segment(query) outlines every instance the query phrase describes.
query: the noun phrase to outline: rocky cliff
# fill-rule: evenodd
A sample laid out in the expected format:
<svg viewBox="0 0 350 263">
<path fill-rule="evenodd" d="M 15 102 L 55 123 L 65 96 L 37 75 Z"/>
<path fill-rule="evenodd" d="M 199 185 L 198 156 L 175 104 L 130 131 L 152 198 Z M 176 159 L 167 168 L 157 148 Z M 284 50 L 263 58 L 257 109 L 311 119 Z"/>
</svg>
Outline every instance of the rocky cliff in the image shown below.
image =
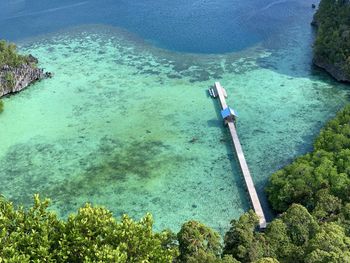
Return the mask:
<svg viewBox="0 0 350 263">
<path fill-rule="evenodd" d="M 5 64 L 0 67 L 0 97 L 13 93 L 19 92 L 27 87 L 31 84 L 44 78 L 51 77 L 51 73 L 47 72 L 46 73 L 41 69 L 36 67 L 38 60 L 34 57 L 29 54 L 27 62 L 15 67 L 11 66 Z"/>
<path fill-rule="evenodd" d="M 334 63 L 328 62 L 325 58 L 321 57 L 323 56 L 315 55 L 313 59 L 313 62 L 316 66 L 325 70 L 334 78 L 338 81 L 343 82 L 350 82 L 350 75 L 344 68 L 346 67 L 345 63 Z"/>
<path fill-rule="evenodd" d="M 311 24 L 316 27 L 317 31 L 316 39 L 314 45 L 314 56 L 313 63 L 317 66 L 324 69 L 338 81 L 346 82 L 350 82 L 350 19 L 349 21 L 350 13 L 350 0 L 322 0 Z"/>
</svg>

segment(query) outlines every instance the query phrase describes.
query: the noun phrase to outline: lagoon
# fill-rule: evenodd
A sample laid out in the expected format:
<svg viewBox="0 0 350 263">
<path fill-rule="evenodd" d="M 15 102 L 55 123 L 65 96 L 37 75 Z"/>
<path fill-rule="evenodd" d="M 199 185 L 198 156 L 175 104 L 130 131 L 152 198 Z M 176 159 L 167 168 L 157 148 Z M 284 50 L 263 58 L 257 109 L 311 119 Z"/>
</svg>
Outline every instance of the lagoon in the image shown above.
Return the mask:
<svg viewBox="0 0 350 263">
<path fill-rule="evenodd" d="M 348 90 L 311 66 L 313 33 L 309 24 L 312 18 L 311 1 L 152 1 L 148 0 L 126 1 L 19 1 L 0 2 L 0 37 L 17 42 L 22 53 L 31 53 L 40 58 L 40 66 L 55 73 L 54 78 L 43 81 L 16 95 L 4 99 L 5 111 L 0 116 L 1 131 L 0 136 L 0 192 L 17 204 L 30 204 L 32 195 L 37 192 L 52 199 L 52 208 L 64 217 L 73 212 L 85 202 L 106 206 L 118 217 L 125 212 L 138 219 L 148 211 L 154 215 L 157 230 L 169 227 L 176 231 L 185 220 L 197 219 L 224 233 L 231 219 L 236 218 L 250 207 L 231 148 L 228 135 L 218 115 L 217 103 L 207 96 L 206 89 L 216 81 L 220 81 L 229 92 L 228 102 L 239 112 L 238 131 L 256 186 L 266 209 L 267 205 L 263 190 L 269 175 L 299 155 L 311 150 L 313 139 L 325 122 L 348 101 Z"/>
</svg>

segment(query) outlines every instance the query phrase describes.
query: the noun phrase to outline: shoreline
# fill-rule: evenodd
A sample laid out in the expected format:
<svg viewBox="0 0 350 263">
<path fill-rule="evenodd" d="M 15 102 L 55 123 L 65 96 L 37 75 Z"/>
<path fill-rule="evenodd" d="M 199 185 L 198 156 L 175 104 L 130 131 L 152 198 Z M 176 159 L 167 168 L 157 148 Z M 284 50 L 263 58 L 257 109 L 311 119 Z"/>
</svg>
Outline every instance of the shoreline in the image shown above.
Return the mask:
<svg viewBox="0 0 350 263">
<path fill-rule="evenodd" d="M 324 71 L 337 81 L 343 83 L 349 84 L 350 82 L 350 78 L 342 69 L 342 65 L 332 64 L 326 62 L 322 60 L 323 59 L 315 56 L 313 57 L 312 63 L 317 67 L 324 70 Z"/>
<path fill-rule="evenodd" d="M 28 63 L 24 63 L 18 66 L 10 66 L 6 64 L 0 68 L 0 98 L 9 95 L 17 93 L 23 90 L 32 84 L 43 79 L 52 77 L 52 73 L 48 72 L 44 72 L 44 69 L 35 67 L 38 63 L 38 59 L 31 55 L 28 55 L 29 60 Z"/>
</svg>

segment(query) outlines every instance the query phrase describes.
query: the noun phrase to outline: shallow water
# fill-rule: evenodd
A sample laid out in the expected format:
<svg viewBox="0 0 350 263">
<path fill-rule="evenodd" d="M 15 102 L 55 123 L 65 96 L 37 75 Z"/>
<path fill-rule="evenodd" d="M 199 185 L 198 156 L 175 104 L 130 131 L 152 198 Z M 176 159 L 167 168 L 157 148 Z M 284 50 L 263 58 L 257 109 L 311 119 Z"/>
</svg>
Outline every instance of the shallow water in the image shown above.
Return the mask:
<svg viewBox="0 0 350 263">
<path fill-rule="evenodd" d="M 250 169 L 265 208 L 267 204 L 262 190 L 269 175 L 292 160 L 296 156 L 311 149 L 312 140 L 322 126 L 349 98 L 345 87 L 332 81 L 329 77 L 313 69 L 310 65 L 312 30 L 301 23 L 289 25 L 289 34 L 273 34 L 261 42 L 251 43 L 241 51 L 214 55 L 182 53 L 162 49 L 118 27 L 88 24 L 60 30 L 53 33 L 28 37 L 17 41 L 22 51 L 40 57 L 40 66 L 55 73 L 54 78 L 43 81 L 16 95 L 5 99 L 5 111 L 0 116 L 2 130 L 0 134 L 0 192 L 18 204 L 29 205 L 33 193 L 38 192 L 54 201 L 52 208 L 64 217 L 73 212 L 86 201 L 105 206 L 118 216 L 126 212 L 137 219 L 149 211 L 154 215 L 157 229 L 170 228 L 177 230 L 184 221 L 191 219 L 200 220 L 223 233 L 227 228 L 230 220 L 237 217 L 250 207 L 226 131 L 220 119 L 217 102 L 207 97 L 206 90 L 215 81 L 220 81 L 228 93 L 228 103 L 239 112 L 238 130 Z M 270 2 L 271 6 L 260 7 L 266 11 L 279 6 L 280 2 Z"/>
</svg>

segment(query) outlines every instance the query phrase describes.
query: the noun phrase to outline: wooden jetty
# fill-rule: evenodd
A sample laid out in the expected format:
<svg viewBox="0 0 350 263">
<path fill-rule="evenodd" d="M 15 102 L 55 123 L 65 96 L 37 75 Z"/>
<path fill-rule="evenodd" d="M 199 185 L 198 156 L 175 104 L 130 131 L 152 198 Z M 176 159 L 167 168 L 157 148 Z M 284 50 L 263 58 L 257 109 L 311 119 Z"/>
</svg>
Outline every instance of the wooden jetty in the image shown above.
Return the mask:
<svg viewBox="0 0 350 263">
<path fill-rule="evenodd" d="M 235 125 L 235 116 L 229 116 L 231 117 L 225 118 L 225 122 L 229 129 L 234 148 L 237 157 L 245 182 L 252 205 L 255 212 L 259 218 L 259 225 L 260 229 L 266 229 L 266 221 L 264 213 L 251 176 L 240 142 L 237 133 Z M 222 110 L 229 109 L 226 103 L 225 97 L 227 96 L 225 89 L 221 86 L 219 82 L 215 82 L 214 88 L 209 90 L 210 95 L 215 98 L 218 96 Z"/>
</svg>

